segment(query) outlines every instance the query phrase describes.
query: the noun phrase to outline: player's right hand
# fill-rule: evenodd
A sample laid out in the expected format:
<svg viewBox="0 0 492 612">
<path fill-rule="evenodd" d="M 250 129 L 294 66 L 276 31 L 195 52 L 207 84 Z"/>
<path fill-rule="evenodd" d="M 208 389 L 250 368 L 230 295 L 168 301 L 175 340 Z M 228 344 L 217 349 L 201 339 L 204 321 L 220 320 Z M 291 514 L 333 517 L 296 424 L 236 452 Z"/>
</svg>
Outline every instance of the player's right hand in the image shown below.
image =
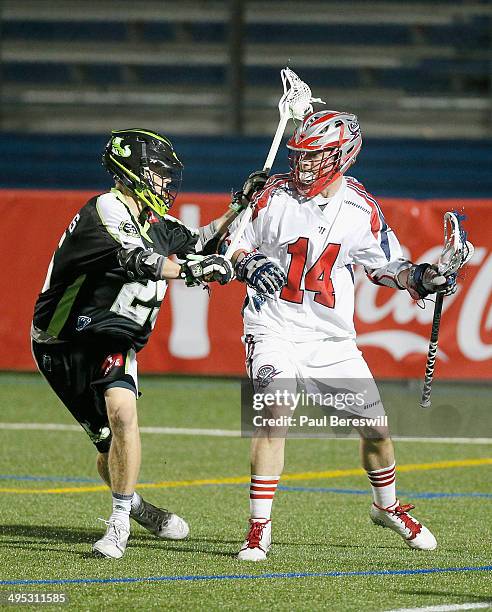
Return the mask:
<svg viewBox="0 0 492 612">
<path fill-rule="evenodd" d="M 220 255 L 213 254 L 205 256 L 199 255 L 192 254 L 188 255 L 186 261 L 181 267 L 180 277 L 184 279 L 187 286 L 195 286 L 203 283 L 216 281 L 223 285 L 231 281 L 234 276 L 234 270 L 230 260 Z"/>
<path fill-rule="evenodd" d="M 237 279 L 245 283 L 250 287 L 263 294 L 273 294 L 284 286 L 287 281 L 286 276 L 279 266 L 260 253 L 256 252 L 251 252 L 243 257 L 235 266 L 236 275 Z"/>
</svg>

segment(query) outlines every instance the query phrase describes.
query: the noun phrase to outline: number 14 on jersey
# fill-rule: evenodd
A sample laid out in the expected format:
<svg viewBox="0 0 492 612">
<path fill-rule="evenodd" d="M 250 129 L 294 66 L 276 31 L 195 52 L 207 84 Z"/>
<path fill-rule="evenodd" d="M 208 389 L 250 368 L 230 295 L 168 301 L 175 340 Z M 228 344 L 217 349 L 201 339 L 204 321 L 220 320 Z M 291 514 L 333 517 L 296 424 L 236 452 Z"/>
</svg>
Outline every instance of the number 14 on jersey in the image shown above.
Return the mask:
<svg viewBox="0 0 492 612">
<path fill-rule="evenodd" d="M 284 286 L 280 294 L 280 298 L 286 301 L 299 304 L 303 302 L 305 290 L 315 293 L 314 301 L 329 308 L 335 308 L 335 296 L 331 275 L 332 269 L 340 251 L 341 245 L 332 243 L 328 244 L 312 267 L 306 271 L 306 263 L 309 245 L 309 238 L 299 237 L 295 242 L 288 245 L 288 252 L 291 256 L 286 286 Z M 301 289 L 301 283 L 304 275 L 304 289 Z"/>
</svg>

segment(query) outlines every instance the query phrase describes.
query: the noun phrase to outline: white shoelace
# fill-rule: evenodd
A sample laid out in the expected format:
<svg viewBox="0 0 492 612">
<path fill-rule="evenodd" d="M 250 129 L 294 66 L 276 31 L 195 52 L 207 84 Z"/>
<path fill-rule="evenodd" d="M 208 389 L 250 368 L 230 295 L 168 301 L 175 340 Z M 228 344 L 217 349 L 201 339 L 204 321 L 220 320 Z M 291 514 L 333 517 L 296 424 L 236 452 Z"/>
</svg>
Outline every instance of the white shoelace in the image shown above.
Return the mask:
<svg viewBox="0 0 492 612">
<path fill-rule="evenodd" d="M 123 523 L 114 519 L 112 520 L 107 520 L 100 518 L 97 519 L 105 523 L 108 528 L 108 530 L 104 537 L 108 538 L 111 541 L 118 545 L 121 539 L 121 535 L 122 531 L 126 531 L 125 527 Z"/>
</svg>

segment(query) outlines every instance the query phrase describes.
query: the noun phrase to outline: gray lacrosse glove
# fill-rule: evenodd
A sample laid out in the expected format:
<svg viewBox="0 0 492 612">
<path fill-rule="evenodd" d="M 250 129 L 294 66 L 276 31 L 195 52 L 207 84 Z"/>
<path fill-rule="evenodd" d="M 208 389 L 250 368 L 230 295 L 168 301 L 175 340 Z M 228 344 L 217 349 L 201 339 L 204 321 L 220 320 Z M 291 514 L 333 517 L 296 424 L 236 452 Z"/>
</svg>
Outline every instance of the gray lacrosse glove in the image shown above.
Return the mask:
<svg viewBox="0 0 492 612">
<path fill-rule="evenodd" d="M 247 207 L 253 197 L 257 192 L 262 190 L 269 177 L 266 171 L 261 170 L 251 173 L 244 183 L 242 190 L 235 192 L 230 205 L 229 208 L 235 212 L 240 213 Z"/>
<path fill-rule="evenodd" d="M 442 293 L 449 295 L 455 292 L 457 287 L 456 282 L 456 274 L 445 276 L 439 273 L 437 266 L 433 264 L 423 263 L 424 264 L 413 265 L 410 269 L 407 284 L 407 288 L 412 298 L 416 300 L 427 297 L 429 294 L 438 293 Z"/>
<path fill-rule="evenodd" d="M 184 279 L 187 286 L 196 286 L 205 283 L 215 281 L 222 285 L 229 283 L 234 278 L 234 270 L 230 260 L 220 255 L 213 254 L 208 256 L 196 255 L 187 255 L 186 262 L 181 265 L 180 278 Z"/>
<path fill-rule="evenodd" d="M 250 287 L 254 289 L 261 294 L 273 294 L 284 286 L 287 281 L 285 274 L 276 264 L 260 253 L 252 252 L 243 257 L 235 266 L 236 277 L 240 281 L 244 282 Z"/>
</svg>

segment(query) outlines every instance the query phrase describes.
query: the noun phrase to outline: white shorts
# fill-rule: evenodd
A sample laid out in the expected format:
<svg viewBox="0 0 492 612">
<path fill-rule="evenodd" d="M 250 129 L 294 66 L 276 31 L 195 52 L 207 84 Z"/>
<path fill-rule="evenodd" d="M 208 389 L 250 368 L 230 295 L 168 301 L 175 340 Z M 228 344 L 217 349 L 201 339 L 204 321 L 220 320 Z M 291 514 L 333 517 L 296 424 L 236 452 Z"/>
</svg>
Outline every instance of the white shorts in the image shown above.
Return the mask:
<svg viewBox="0 0 492 612">
<path fill-rule="evenodd" d="M 245 346 L 247 372 L 256 390 L 271 392 L 277 389 L 286 390 L 291 393 L 296 393 L 301 387 L 306 393 L 326 395 L 336 389 L 355 394 L 363 394 L 364 400 L 333 407 L 360 416 L 371 418 L 385 415 L 378 390 L 370 370 L 354 340 L 350 339 L 326 339 L 303 342 L 293 342 L 274 336 L 246 334 L 242 339 Z"/>
</svg>

